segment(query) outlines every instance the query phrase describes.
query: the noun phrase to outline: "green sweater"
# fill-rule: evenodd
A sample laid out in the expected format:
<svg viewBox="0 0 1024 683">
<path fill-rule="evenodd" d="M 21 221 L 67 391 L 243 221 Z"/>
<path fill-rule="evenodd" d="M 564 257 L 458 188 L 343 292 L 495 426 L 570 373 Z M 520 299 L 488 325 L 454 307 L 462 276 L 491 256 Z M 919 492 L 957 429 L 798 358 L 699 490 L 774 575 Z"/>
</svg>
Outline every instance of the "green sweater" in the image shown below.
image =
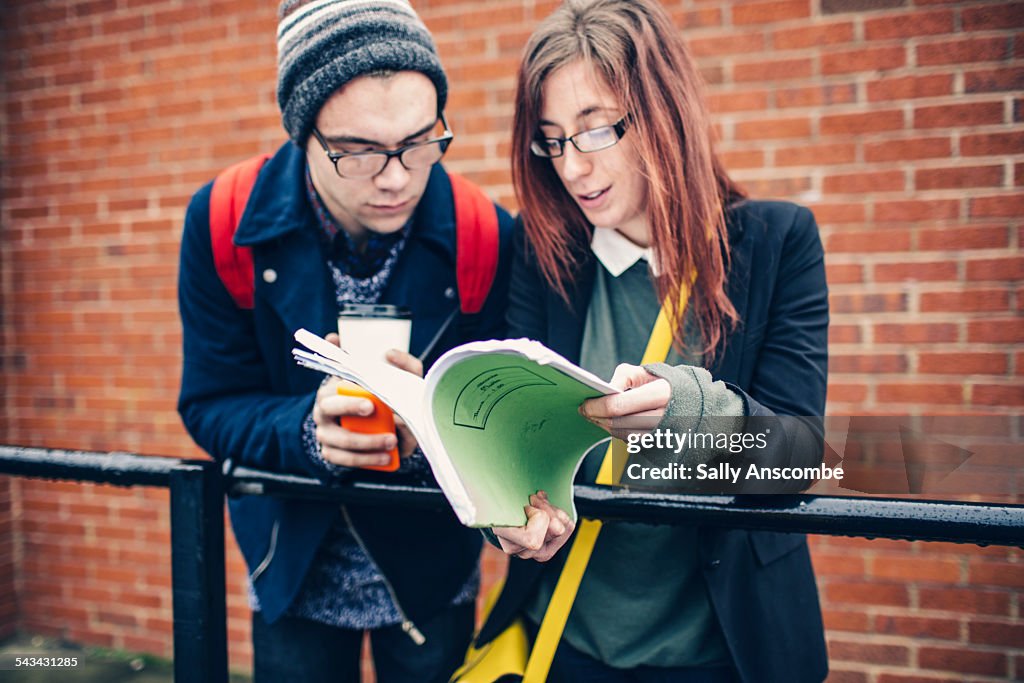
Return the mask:
<svg viewBox="0 0 1024 683">
<path fill-rule="evenodd" d="M 701 572 L 695 527 L 646 525 L 637 523 L 610 522 L 603 525 L 562 637 L 574 648 L 615 668 L 632 668 L 641 665 L 671 667 L 721 665 L 729 662 L 725 641 L 715 618 Z M 616 278 L 599 265 L 587 317 L 581 352 L 581 365 L 599 376 L 610 377 L 619 362 L 639 363 L 660 307 L 645 261 L 640 261 Z M 677 414 L 690 414 L 685 396 L 702 393 L 717 415 L 743 415 L 743 401 L 720 382 L 712 382 L 709 373 L 697 368 L 669 377 Z M 528 618 L 540 624 L 564 561 L 564 553 L 549 564 L 525 610 Z M 582 481 L 594 482 L 607 446 L 603 444 L 589 453 L 579 475 Z M 673 349 L 667 361 L 675 366 L 683 361 Z M 690 364 L 699 365 L 699 356 L 684 359 Z"/>
</svg>

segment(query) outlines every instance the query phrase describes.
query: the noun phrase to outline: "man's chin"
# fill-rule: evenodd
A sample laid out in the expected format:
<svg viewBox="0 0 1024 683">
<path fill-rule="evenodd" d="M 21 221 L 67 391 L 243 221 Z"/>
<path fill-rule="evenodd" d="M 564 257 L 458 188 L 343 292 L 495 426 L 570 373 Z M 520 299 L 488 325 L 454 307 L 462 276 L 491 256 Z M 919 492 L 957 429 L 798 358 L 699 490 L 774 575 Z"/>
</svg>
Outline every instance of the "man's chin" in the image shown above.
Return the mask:
<svg viewBox="0 0 1024 683">
<path fill-rule="evenodd" d="M 363 226 L 370 231 L 379 234 L 391 234 L 400 231 L 409 221 L 411 214 L 410 214 L 381 219 L 380 217 L 369 217 L 363 222 Z"/>
</svg>

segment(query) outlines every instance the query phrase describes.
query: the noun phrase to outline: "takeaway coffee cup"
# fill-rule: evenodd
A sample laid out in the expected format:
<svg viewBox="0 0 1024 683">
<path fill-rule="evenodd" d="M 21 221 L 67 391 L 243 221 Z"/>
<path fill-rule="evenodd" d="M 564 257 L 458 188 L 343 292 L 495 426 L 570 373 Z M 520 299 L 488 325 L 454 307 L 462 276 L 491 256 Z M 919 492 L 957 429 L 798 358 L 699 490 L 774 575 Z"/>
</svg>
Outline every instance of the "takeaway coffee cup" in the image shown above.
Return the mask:
<svg viewBox="0 0 1024 683">
<path fill-rule="evenodd" d="M 388 349 L 397 349 L 408 352 L 410 343 L 411 329 L 411 312 L 408 308 L 382 304 L 344 304 L 338 318 L 338 329 L 342 348 L 349 353 L 386 362 L 385 354 Z"/>
</svg>

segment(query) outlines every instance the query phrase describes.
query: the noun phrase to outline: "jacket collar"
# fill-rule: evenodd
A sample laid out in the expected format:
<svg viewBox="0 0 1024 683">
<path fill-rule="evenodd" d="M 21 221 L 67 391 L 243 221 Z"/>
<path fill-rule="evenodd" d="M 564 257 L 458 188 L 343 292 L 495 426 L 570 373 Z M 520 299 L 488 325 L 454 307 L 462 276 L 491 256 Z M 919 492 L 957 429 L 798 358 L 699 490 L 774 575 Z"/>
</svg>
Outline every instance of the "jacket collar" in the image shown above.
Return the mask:
<svg viewBox="0 0 1024 683">
<path fill-rule="evenodd" d="M 288 141 L 266 163 L 258 176 L 250 198 L 235 234 L 234 242 L 241 246 L 250 246 L 271 241 L 307 225 L 314 218 L 305 193 L 304 178 L 305 154 L 295 145 Z"/>
<path fill-rule="evenodd" d="M 745 228 L 742 216 L 739 212 L 742 208 L 749 200 L 745 198 L 741 198 L 725 206 L 724 212 L 726 220 L 727 236 L 730 245 L 736 244 L 742 238 Z"/>
<path fill-rule="evenodd" d="M 657 275 L 658 271 L 654 252 L 652 247 L 642 247 L 636 244 L 616 229 L 595 227 L 592 236 L 590 246 L 592 252 L 613 277 L 618 277 L 640 260 L 644 260 L 649 263 L 653 274 Z"/>
<path fill-rule="evenodd" d="M 306 193 L 304 182 L 306 160 L 304 152 L 293 143 L 288 141 L 267 162 L 257 178 L 252 195 L 233 239 L 238 246 L 250 246 L 271 241 L 295 230 L 306 228 L 314 218 Z M 455 259 L 455 219 L 450 182 L 440 164 L 434 164 L 426 189 L 414 213 L 411 238 L 423 241 L 435 249 L 445 253 L 453 264 Z"/>
</svg>

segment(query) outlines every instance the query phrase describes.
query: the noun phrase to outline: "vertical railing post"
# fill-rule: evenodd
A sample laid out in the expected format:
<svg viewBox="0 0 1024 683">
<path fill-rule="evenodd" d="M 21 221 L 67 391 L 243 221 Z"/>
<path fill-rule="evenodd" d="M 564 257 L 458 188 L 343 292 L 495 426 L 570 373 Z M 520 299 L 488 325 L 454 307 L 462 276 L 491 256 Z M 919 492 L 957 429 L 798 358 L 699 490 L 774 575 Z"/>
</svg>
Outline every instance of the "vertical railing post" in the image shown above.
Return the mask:
<svg viewBox="0 0 1024 683">
<path fill-rule="evenodd" d="M 174 636 L 174 678 L 176 683 L 227 683 L 228 677 L 223 510 L 224 500 L 221 471 L 213 461 L 189 463 L 171 472 L 170 493 Z"/>
</svg>

